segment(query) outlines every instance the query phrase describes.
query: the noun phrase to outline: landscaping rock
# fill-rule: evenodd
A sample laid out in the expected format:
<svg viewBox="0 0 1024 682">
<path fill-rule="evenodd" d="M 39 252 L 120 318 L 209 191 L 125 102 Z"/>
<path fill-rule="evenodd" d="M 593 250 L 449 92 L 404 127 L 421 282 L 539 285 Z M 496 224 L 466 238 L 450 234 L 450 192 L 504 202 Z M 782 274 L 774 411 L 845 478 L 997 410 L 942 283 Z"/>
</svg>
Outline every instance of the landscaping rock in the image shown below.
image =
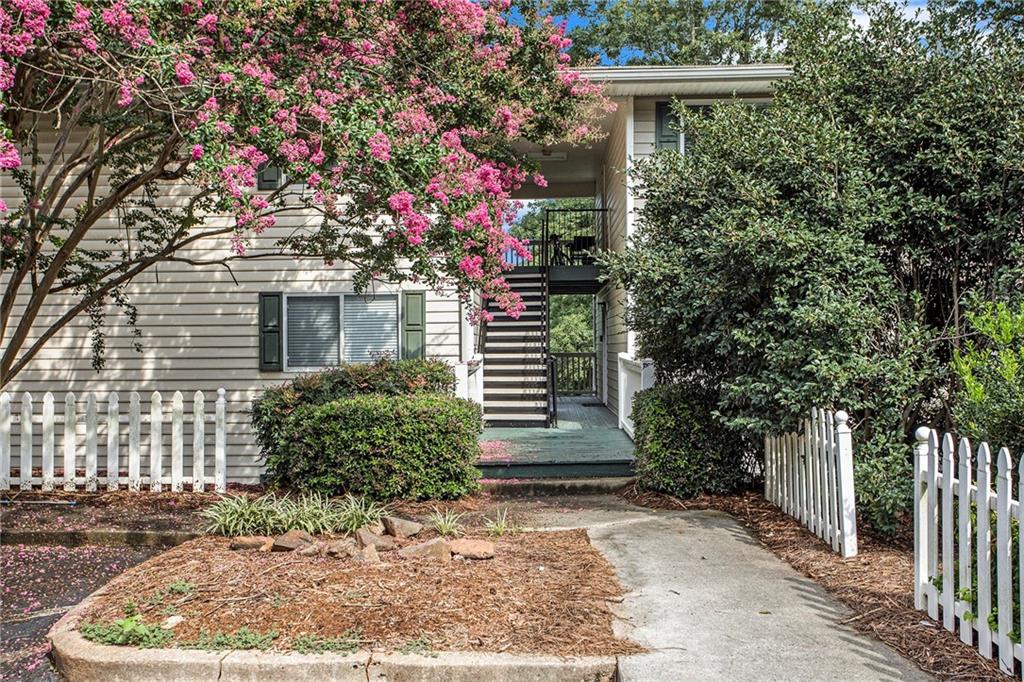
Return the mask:
<svg viewBox="0 0 1024 682">
<path fill-rule="evenodd" d="M 292 551 L 306 547 L 312 544 L 314 540 L 312 536 L 305 532 L 300 530 L 290 530 L 274 539 L 271 551 L 280 552 Z"/>
<path fill-rule="evenodd" d="M 367 530 L 377 535 L 383 535 L 385 532 L 385 525 L 380 521 L 368 524 L 362 527 Z"/>
<path fill-rule="evenodd" d="M 326 554 L 335 557 L 350 557 L 354 558 L 360 554 L 360 550 L 356 543 L 351 539 L 345 538 L 328 542 L 325 548 Z"/>
<path fill-rule="evenodd" d="M 450 549 L 453 554 L 456 554 L 468 559 L 482 560 L 494 558 L 495 552 L 495 547 L 494 543 L 486 540 L 462 539 L 457 539 L 450 542 Z"/>
<path fill-rule="evenodd" d="M 440 560 L 446 563 L 451 561 L 451 550 L 448 542 L 443 538 L 437 538 L 404 548 L 399 551 L 400 556 L 407 558 L 431 558 Z"/>
<path fill-rule="evenodd" d="M 172 629 L 182 622 L 184 621 L 184 617 L 180 615 L 172 615 L 165 619 L 162 625 L 163 628 L 168 629 Z"/>
<path fill-rule="evenodd" d="M 378 551 L 386 551 L 395 549 L 396 545 L 394 540 L 391 536 L 383 535 L 379 535 L 370 531 L 365 527 L 356 531 L 355 537 L 360 547 L 374 546 Z"/>
<path fill-rule="evenodd" d="M 271 538 L 264 536 L 239 536 L 232 539 L 229 546 L 230 550 L 258 550 L 269 541 L 273 542 Z"/>
<path fill-rule="evenodd" d="M 301 556 L 307 557 L 318 556 L 324 552 L 325 548 L 324 544 L 320 542 L 316 542 L 312 544 L 297 550 L 297 553 Z"/>
<path fill-rule="evenodd" d="M 258 551 L 263 552 L 271 552 L 274 544 L 274 538 L 268 538 L 264 544 L 260 547 Z"/>
<path fill-rule="evenodd" d="M 396 538 L 402 539 L 412 537 L 418 534 L 422 530 L 423 525 L 414 521 L 391 516 L 383 517 L 383 524 L 385 529 L 388 534 Z"/>
<path fill-rule="evenodd" d="M 382 563 L 376 549 L 373 545 L 368 545 L 362 549 L 360 553 L 360 560 L 366 563 L 373 564 L 377 564 Z"/>
</svg>

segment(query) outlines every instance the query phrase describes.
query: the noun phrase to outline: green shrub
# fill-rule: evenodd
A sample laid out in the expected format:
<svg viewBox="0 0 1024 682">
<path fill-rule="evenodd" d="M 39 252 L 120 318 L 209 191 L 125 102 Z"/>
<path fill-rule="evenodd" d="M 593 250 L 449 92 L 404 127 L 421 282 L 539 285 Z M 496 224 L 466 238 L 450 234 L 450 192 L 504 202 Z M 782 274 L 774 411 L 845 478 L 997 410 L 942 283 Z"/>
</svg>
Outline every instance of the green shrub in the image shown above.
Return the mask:
<svg viewBox="0 0 1024 682">
<path fill-rule="evenodd" d="M 1024 452 L 1024 302 L 1015 308 L 1002 303 L 985 303 L 967 315 L 969 324 L 976 337 L 966 342 L 963 349 L 955 352 L 952 366 L 959 380 L 954 402 L 953 414 L 959 434 L 977 441 L 987 441 L 994 450 L 1004 446 L 1014 453 Z"/>
<path fill-rule="evenodd" d="M 437 393 L 406 396 L 359 395 L 321 405 L 308 405 L 295 408 L 279 427 L 278 436 L 265 460 L 271 483 L 302 490 L 331 494 L 350 492 L 379 500 L 449 498 L 458 497 L 473 491 L 479 474 L 475 467 L 481 453 L 477 439 L 482 427 L 480 407 L 469 401 Z"/>
<path fill-rule="evenodd" d="M 736 430 L 726 427 L 713 413 L 717 393 L 692 383 L 661 385 L 636 393 L 632 416 L 635 427 L 636 469 L 638 483 L 643 487 L 687 498 L 703 494 L 720 494 L 734 492 L 749 484 L 752 478 L 747 459 L 754 449 L 751 442 Z"/>
<path fill-rule="evenodd" d="M 394 361 L 385 359 L 371 364 L 347 364 L 320 372 L 305 374 L 283 384 L 265 389 L 253 402 L 251 412 L 252 423 L 257 442 L 264 457 L 270 457 L 276 444 L 288 434 L 282 432 L 286 418 L 301 406 L 321 405 L 340 399 L 362 394 L 399 395 L 426 393 L 438 393 L 453 394 L 455 383 L 454 369 L 442 360 L 408 360 Z"/>
</svg>

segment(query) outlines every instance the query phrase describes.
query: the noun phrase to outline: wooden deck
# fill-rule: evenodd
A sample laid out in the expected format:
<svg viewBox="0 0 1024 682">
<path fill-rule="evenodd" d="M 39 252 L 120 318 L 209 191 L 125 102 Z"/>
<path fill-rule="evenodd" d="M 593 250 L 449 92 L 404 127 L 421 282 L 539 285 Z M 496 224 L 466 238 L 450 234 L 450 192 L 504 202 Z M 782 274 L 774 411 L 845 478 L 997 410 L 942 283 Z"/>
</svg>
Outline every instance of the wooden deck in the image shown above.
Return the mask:
<svg viewBox="0 0 1024 682">
<path fill-rule="evenodd" d="M 618 426 L 617 418 L 593 397 L 565 397 L 558 400 L 558 428 L 501 427 L 485 428 L 480 438 L 484 451 L 480 466 L 485 478 L 514 478 L 612 476 L 627 476 L 631 474 L 634 448 L 631 439 Z"/>
</svg>

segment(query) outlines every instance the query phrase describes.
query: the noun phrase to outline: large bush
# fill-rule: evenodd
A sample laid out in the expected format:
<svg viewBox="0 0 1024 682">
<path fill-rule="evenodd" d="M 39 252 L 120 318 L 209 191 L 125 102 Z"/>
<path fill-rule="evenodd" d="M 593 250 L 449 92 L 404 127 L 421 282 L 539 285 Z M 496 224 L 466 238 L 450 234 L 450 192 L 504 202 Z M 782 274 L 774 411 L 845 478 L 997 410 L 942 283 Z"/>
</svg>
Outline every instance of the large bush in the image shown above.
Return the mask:
<svg viewBox="0 0 1024 682">
<path fill-rule="evenodd" d="M 970 325 L 976 333 L 976 337 L 967 341 L 963 349 L 955 354 L 953 367 L 959 379 L 954 410 L 956 427 L 960 434 L 979 441 L 987 441 L 994 448 L 1007 447 L 1016 455 L 1024 452 L 1024 303 L 1020 303 L 1016 308 L 1001 303 L 983 305 L 968 315 Z"/>
<path fill-rule="evenodd" d="M 263 456 L 268 457 L 273 454 L 277 443 L 287 438 L 289 434 L 285 429 L 286 420 L 299 406 L 322 405 L 338 399 L 363 394 L 398 395 L 426 393 L 453 394 L 456 382 L 453 368 L 443 361 L 434 359 L 393 361 L 384 359 L 372 364 L 347 364 L 320 372 L 305 374 L 283 384 L 265 389 L 253 402 L 251 413 L 254 432 Z"/>
<path fill-rule="evenodd" d="M 1024 209 L 1024 43 L 996 28 L 980 32 L 975 17 L 933 9 L 930 20 L 909 18 L 897 5 L 869 4 L 870 23 L 854 22 L 843 7 L 824 5 L 802 11 L 785 39 L 794 77 L 778 84 L 774 104 L 760 109 L 732 101 L 713 106 L 706 116 L 679 109 L 691 140 L 685 156 L 666 150 L 639 166 L 637 182 L 644 198 L 632 250 L 606 259 L 611 276 L 629 291 L 628 323 L 638 331 L 639 351 L 654 360 L 664 379 L 706 378 L 720 389 L 711 404 L 731 425 L 768 433 L 793 429 L 811 406 L 840 407 L 852 413 L 862 518 L 888 531 L 909 508 L 911 432 L 918 423 L 948 423 L 948 367 L 954 349 L 968 334 L 961 305 L 972 296 L 992 300 L 1001 290 L 1021 286 L 1019 263 L 1024 236 L 1020 217 Z"/>
<path fill-rule="evenodd" d="M 267 471 L 273 483 L 295 489 L 332 495 L 346 492 L 381 500 L 455 498 L 474 491 L 479 473 L 475 466 L 481 453 L 477 439 L 483 426 L 479 406 L 470 401 L 446 395 L 424 393 L 415 395 L 359 395 L 319 405 L 302 405 L 293 410 L 277 431 L 277 439 L 266 458 Z"/>
<path fill-rule="evenodd" d="M 635 426 L 636 472 L 639 484 L 646 488 L 688 498 L 703 494 L 718 494 L 734 492 L 750 484 L 757 466 L 750 456 L 757 448 L 739 431 L 729 427 L 713 414 L 717 393 L 694 383 L 680 383 L 657 386 L 637 393 L 634 399 L 632 418 Z"/>
</svg>

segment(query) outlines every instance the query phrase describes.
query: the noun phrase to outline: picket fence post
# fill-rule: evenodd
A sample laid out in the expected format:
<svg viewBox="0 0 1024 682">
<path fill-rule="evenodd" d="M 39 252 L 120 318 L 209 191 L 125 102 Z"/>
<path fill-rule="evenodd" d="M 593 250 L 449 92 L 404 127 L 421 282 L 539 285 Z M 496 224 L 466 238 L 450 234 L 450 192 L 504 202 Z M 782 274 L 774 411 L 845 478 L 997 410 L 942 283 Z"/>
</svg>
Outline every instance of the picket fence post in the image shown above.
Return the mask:
<svg viewBox="0 0 1024 682">
<path fill-rule="evenodd" d="M 180 391 L 176 391 L 172 398 L 172 418 L 171 467 L 171 492 L 182 492 L 183 488 L 183 397 Z"/>
<path fill-rule="evenodd" d="M 977 561 L 978 579 L 977 612 L 979 651 L 985 658 L 992 659 L 992 633 L 989 622 L 992 607 L 991 590 L 991 542 L 992 538 L 990 513 L 991 509 L 991 456 L 988 444 L 983 442 L 978 448 L 977 491 Z"/>
<path fill-rule="evenodd" d="M 11 413 L 10 396 L 5 392 L 0 394 L 0 490 L 10 490 L 11 439 Z"/>
<path fill-rule="evenodd" d="M 915 433 L 916 443 L 914 455 L 914 472 L 913 476 L 914 494 L 914 546 L 915 550 L 914 561 L 914 601 L 916 610 L 925 610 L 925 589 L 930 579 L 928 572 L 926 548 L 928 540 L 927 518 L 930 513 L 928 494 L 929 490 L 927 479 L 929 460 L 929 452 L 928 439 L 931 431 L 926 427 L 919 427 Z"/>
<path fill-rule="evenodd" d="M 41 487 L 43 491 L 52 491 L 54 487 L 54 398 L 51 392 L 44 394 L 42 418 L 42 482 Z"/>
<path fill-rule="evenodd" d="M 1013 643 L 1009 636 L 1013 627 L 1012 576 L 1011 570 L 1012 560 L 1010 501 L 1012 485 L 1012 471 L 1009 452 L 1006 448 L 1002 448 L 997 457 L 997 499 L 996 503 L 997 547 L 997 595 L 999 660 L 1001 671 L 1013 675 L 1014 663 Z"/>
<path fill-rule="evenodd" d="M 24 392 L 22 399 L 20 419 L 21 423 L 21 436 L 19 470 L 19 486 L 21 490 L 31 490 L 33 435 L 32 415 L 33 411 L 33 400 L 29 392 Z"/>
<path fill-rule="evenodd" d="M 162 492 L 162 440 L 163 420 L 161 394 L 156 390 L 151 394 L 150 413 L 150 492 Z"/>
<path fill-rule="evenodd" d="M 86 406 L 86 455 L 85 486 L 86 492 L 95 492 L 97 488 L 97 473 L 98 463 L 97 440 L 97 418 L 98 414 L 95 394 L 90 392 L 87 397 Z"/>
<path fill-rule="evenodd" d="M 847 558 L 857 555 L 856 509 L 854 483 L 852 434 L 848 422 L 848 414 L 844 411 L 838 411 L 836 415 L 836 423 L 838 467 L 838 503 L 842 520 L 841 527 L 842 531 L 841 548 L 842 555 Z"/>
<path fill-rule="evenodd" d="M 108 396 L 107 423 L 107 457 L 106 470 L 107 490 L 112 491 L 118 490 L 120 481 L 119 447 L 120 429 L 119 396 L 116 392 L 110 392 Z"/>
<path fill-rule="evenodd" d="M 74 393 L 69 392 L 65 397 L 63 452 L 64 467 L 63 487 L 65 491 L 75 491 L 76 487 L 75 479 L 76 475 L 76 449 L 77 427 L 76 398 Z"/>
<path fill-rule="evenodd" d="M 138 392 L 132 391 L 129 397 L 130 404 L 129 411 L 129 438 L 128 489 L 134 491 L 141 491 L 141 400 Z"/>
<path fill-rule="evenodd" d="M 970 442 L 966 437 L 960 440 L 958 456 L 959 460 L 957 529 L 958 533 L 958 572 L 956 613 L 960 616 L 960 640 L 968 645 L 973 644 L 974 628 L 970 621 L 962 615 L 971 610 L 971 600 L 963 598 L 962 590 L 967 589 L 969 593 L 972 582 L 973 559 L 972 552 L 972 530 L 970 522 L 971 502 L 970 494 L 972 474 L 972 462 Z"/>
<path fill-rule="evenodd" d="M 227 491 L 226 428 L 226 393 L 224 388 L 220 388 L 216 391 L 218 395 L 215 406 L 215 491 L 222 494 Z"/>
</svg>

